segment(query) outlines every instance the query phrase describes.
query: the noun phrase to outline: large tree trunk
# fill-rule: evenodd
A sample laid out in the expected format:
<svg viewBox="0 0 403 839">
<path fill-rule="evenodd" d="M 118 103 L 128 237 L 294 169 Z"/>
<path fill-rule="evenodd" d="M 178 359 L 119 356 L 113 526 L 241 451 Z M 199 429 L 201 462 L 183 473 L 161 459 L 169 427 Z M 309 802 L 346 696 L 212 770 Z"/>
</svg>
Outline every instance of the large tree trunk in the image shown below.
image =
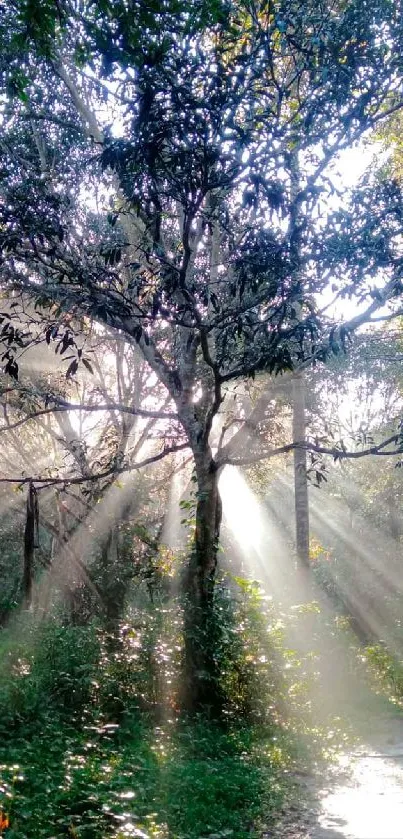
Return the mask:
<svg viewBox="0 0 403 839">
<path fill-rule="evenodd" d="M 222 514 L 221 501 L 218 488 L 218 472 L 209 450 L 195 455 L 197 486 L 195 537 L 185 577 L 185 644 L 184 701 L 188 710 L 208 710 L 213 714 L 219 714 L 221 706 L 217 664 L 215 655 L 216 627 L 214 608 L 214 588 L 217 564 L 218 544 Z"/>
<path fill-rule="evenodd" d="M 307 456 L 305 448 L 297 447 L 294 451 L 294 477 L 295 499 L 296 545 L 297 556 L 301 562 L 308 567 L 309 561 L 309 512 L 307 466 Z M 305 386 L 303 374 L 299 373 L 294 376 L 293 381 L 293 443 L 306 443 L 305 393 Z"/>
</svg>

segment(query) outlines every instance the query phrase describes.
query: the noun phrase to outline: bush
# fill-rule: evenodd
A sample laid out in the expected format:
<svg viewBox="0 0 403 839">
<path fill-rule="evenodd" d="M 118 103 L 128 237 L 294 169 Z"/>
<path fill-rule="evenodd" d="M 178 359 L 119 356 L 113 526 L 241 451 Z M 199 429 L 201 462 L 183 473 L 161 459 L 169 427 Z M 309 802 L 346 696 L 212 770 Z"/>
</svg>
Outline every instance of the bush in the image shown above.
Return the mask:
<svg viewBox="0 0 403 839">
<path fill-rule="evenodd" d="M 82 627 L 60 626 L 56 622 L 36 628 L 26 619 L 13 629 L 3 631 L 1 654 L 2 679 L 0 686 L 0 730 L 4 737 L 9 730 L 23 724 L 28 725 L 38 721 L 51 712 L 66 713 L 80 712 L 91 699 L 95 677 L 98 672 L 100 656 L 100 643 L 94 626 Z M 23 630 L 24 641 L 19 640 Z"/>
<path fill-rule="evenodd" d="M 280 639 L 268 631 L 269 615 L 258 583 L 239 577 L 231 577 L 216 587 L 215 604 L 215 616 L 216 624 L 212 635 L 215 645 L 214 654 L 217 659 L 221 690 L 224 698 L 225 712 L 229 718 L 243 718 L 250 721 L 271 722 L 277 717 L 275 697 L 281 694 L 276 645 Z"/>
<path fill-rule="evenodd" d="M 365 647 L 365 656 L 370 666 L 370 668 L 376 680 L 396 704 L 403 705 L 403 662 L 396 659 L 382 643 Z"/>
<path fill-rule="evenodd" d="M 274 653 L 273 638 L 267 631 L 267 615 L 261 613 L 261 594 L 256 584 L 238 578 L 217 587 L 215 615 L 211 635 L 226 701 L 226 718 L 224 726 L 204 718 L 188 719 L 177 714 L 174 685 L 181 654 L 182 639 L 181 610 L 177 599 L 132 610 L 131 619 L 115 633 L 108 633 L 95 622 L 87 626 L 63 625 L 56 620 L 37 628 L 25 617 L 25 625 L 1 634 L 3 666 L 0 696 L 0 806 L 10 820 L 10 837 L 78 836 L 82 839 L 101 839 L 106 836 L 117 839 L 132 835 L 151 837 L 167 835 L 192 839 L 211 833 L 242 839 L 259 836 L 283 803 L 289 787 L 287 770 L 291 760 L 286 735 L 273 726 Z M 160 708 L 160 715 L 137 712 L 141 698 L 150 709 Z"/>
</svg>

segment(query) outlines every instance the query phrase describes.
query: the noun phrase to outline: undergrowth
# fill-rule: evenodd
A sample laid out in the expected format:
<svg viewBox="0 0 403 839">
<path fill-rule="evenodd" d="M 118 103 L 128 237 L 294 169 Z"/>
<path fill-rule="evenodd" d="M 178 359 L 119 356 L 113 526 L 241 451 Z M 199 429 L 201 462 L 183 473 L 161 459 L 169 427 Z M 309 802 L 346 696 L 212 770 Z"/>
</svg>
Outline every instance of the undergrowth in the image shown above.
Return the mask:
<svg viewBox="0 0 403 839">
<path fill-rule="evenodd" d="M 384 644 L 380 643 L 366 646 L 363 651 L 363 657 L 366 661 L 368 665 L 377 689 L 385 695 L 394 704 L 403 708 L 403 662 L 391 653 Z"/>
<path fill-rule="evenodd" d="M 243 839 L 260 836 L 278 815 L 291 791 L 291 771 L 296 759 L 289 730 L 281 720 L 287 687 L 278 674 L 281 637 L 274 623 L 268 632 L 267 615 L 262 611 L 257 585 L 232 579 L 232 596 L 224 587 L 217 589 L 217 651 L 227 704 L 220 724 L 205 717 L 186 717 L 178 711 L 177 680 L 182 651 L 180 608 L 178 602 L 165 600 L 138 610 L 134 609 L 113 634 L 94 621 L 86 626 L 72 626 L 55 618 L 46 625 L 35 626 L 29 616 L 0 635 L 2 674 L 0 689 L 0 810 L 6 839 L 78 837 L 82 839 L 122 839 L 133 836 L 143 839 L 196 839 L 206 837 Z"/>
<path fill-rule="evenodd" d="M 150 721 L 135 714 L 118 727 L 92 723 L 79 731 L 70 727 L 51 724 L 29 740 L 21 736 L 2 748 L 1 789 L 4 809 L 11 824 L 6 837 L 54 837 L 73 836 L 89 839 L 105 837 L 195 837 L 211 835 L 246 837 L 258 835 L 262 821 L 267 822 L 281 807 L 286 790 L 283 755 L 273 739 L 240 726 L 223 730 L 210 723 L 183 722 L 175 727 L 167 723 L 156 727 Z"/>
</svg>

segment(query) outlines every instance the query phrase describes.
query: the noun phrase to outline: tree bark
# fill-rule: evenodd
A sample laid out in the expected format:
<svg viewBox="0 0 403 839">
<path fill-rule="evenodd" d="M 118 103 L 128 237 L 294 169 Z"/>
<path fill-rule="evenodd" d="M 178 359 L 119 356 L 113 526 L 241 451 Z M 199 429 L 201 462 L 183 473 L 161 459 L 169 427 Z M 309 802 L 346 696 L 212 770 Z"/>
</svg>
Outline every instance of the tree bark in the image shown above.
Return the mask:
<svg viewBox="0 0 403 839">
<path fill-rule="evenodd" d="M 188 711 L 208 710 L 212 715 L 219 715 L 222 705 L 218 667 L 215 654 L 216 626 L 214 603 L 214 589 L 217 565 L 218 548 L 222 511 L 221 499 L 218 488 L 218 471 L 210 452 L 195 455 L 197 483 L 196 518 L 194 541 L 185 576 L 185 609 L 184 620 L 185 652 L 184 683 L 184 704 Z"/>
<path fill-rule="evenodd" d="M 294 451 L 294 470 L 296 550 L 298 558 L 305 566 L 309 566 L 309 510 L 307 468 L 307 454 L 305 449 L 296 447 Z M 306 443 L 305 392 L 305 384 L 303 374 L 298 372 L 293 379 L 293 443 Z"/>
</svg>

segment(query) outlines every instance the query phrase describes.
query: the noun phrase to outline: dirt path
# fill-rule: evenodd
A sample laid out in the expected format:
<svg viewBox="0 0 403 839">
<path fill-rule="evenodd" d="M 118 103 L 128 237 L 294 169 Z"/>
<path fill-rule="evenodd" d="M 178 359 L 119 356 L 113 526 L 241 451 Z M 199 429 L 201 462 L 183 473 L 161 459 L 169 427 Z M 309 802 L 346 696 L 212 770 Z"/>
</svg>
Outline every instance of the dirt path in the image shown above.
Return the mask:
<svg viewBox="0 0 403 839">
<path fill-rule="evenodd" d="M 330 609 L 322 604 L 320 615 L 306 615 L 306 631 L 301 632 L 300 649 L 310 645 L 314 640 L 316 677 L 311 686 L 312 719 L 329 730 L 332 726 L 331 719 L 342 718 L 341 732 L 344 725 L 350 736 L 349 745 L 340 748 L 337 762 L 311 777 L 302 776 L 300 780 L 303 809 L 288 821 L 279 834 L 280 839 L 403 839 L 403 714 L 383 696 L 377 694 L 367 670 L 365 660 L 358 655 L 359 645 L 351 633 L 333 633 Z"/>
<path fill-rule="evenodd" d="M 373 737 L 353 752 L 346 752 L 340 759 L 340 769 L 345 771 L 332 783 L 328 784 L 317 791 L 318 801 L 317 815 L 307 827 L 306 837 L 310 839 L 402 839 L 403 835 L 403 721 L 397 719 L 388 723 L 388 727 L 378 734 L 376 747 Z"/>
<path fill-rule="evenodd" d="M 309 775 L 305 774 L 295 775 L 298 786 L 297 804 L 293 804 L 273 833 L 268 833 L 264 839 L 403 839 L 403 716 L 389 710 L 382 699 L 371 695 L 370 699 L 372 703 L 371 714 L 351 724 L 357 735 L 357 742 L 341 751 L 336 762 Z M 379 713 L 375 713 L 377 702 Z M 354 706 L 352 713 L 357 712 Z"/>
</svg>

